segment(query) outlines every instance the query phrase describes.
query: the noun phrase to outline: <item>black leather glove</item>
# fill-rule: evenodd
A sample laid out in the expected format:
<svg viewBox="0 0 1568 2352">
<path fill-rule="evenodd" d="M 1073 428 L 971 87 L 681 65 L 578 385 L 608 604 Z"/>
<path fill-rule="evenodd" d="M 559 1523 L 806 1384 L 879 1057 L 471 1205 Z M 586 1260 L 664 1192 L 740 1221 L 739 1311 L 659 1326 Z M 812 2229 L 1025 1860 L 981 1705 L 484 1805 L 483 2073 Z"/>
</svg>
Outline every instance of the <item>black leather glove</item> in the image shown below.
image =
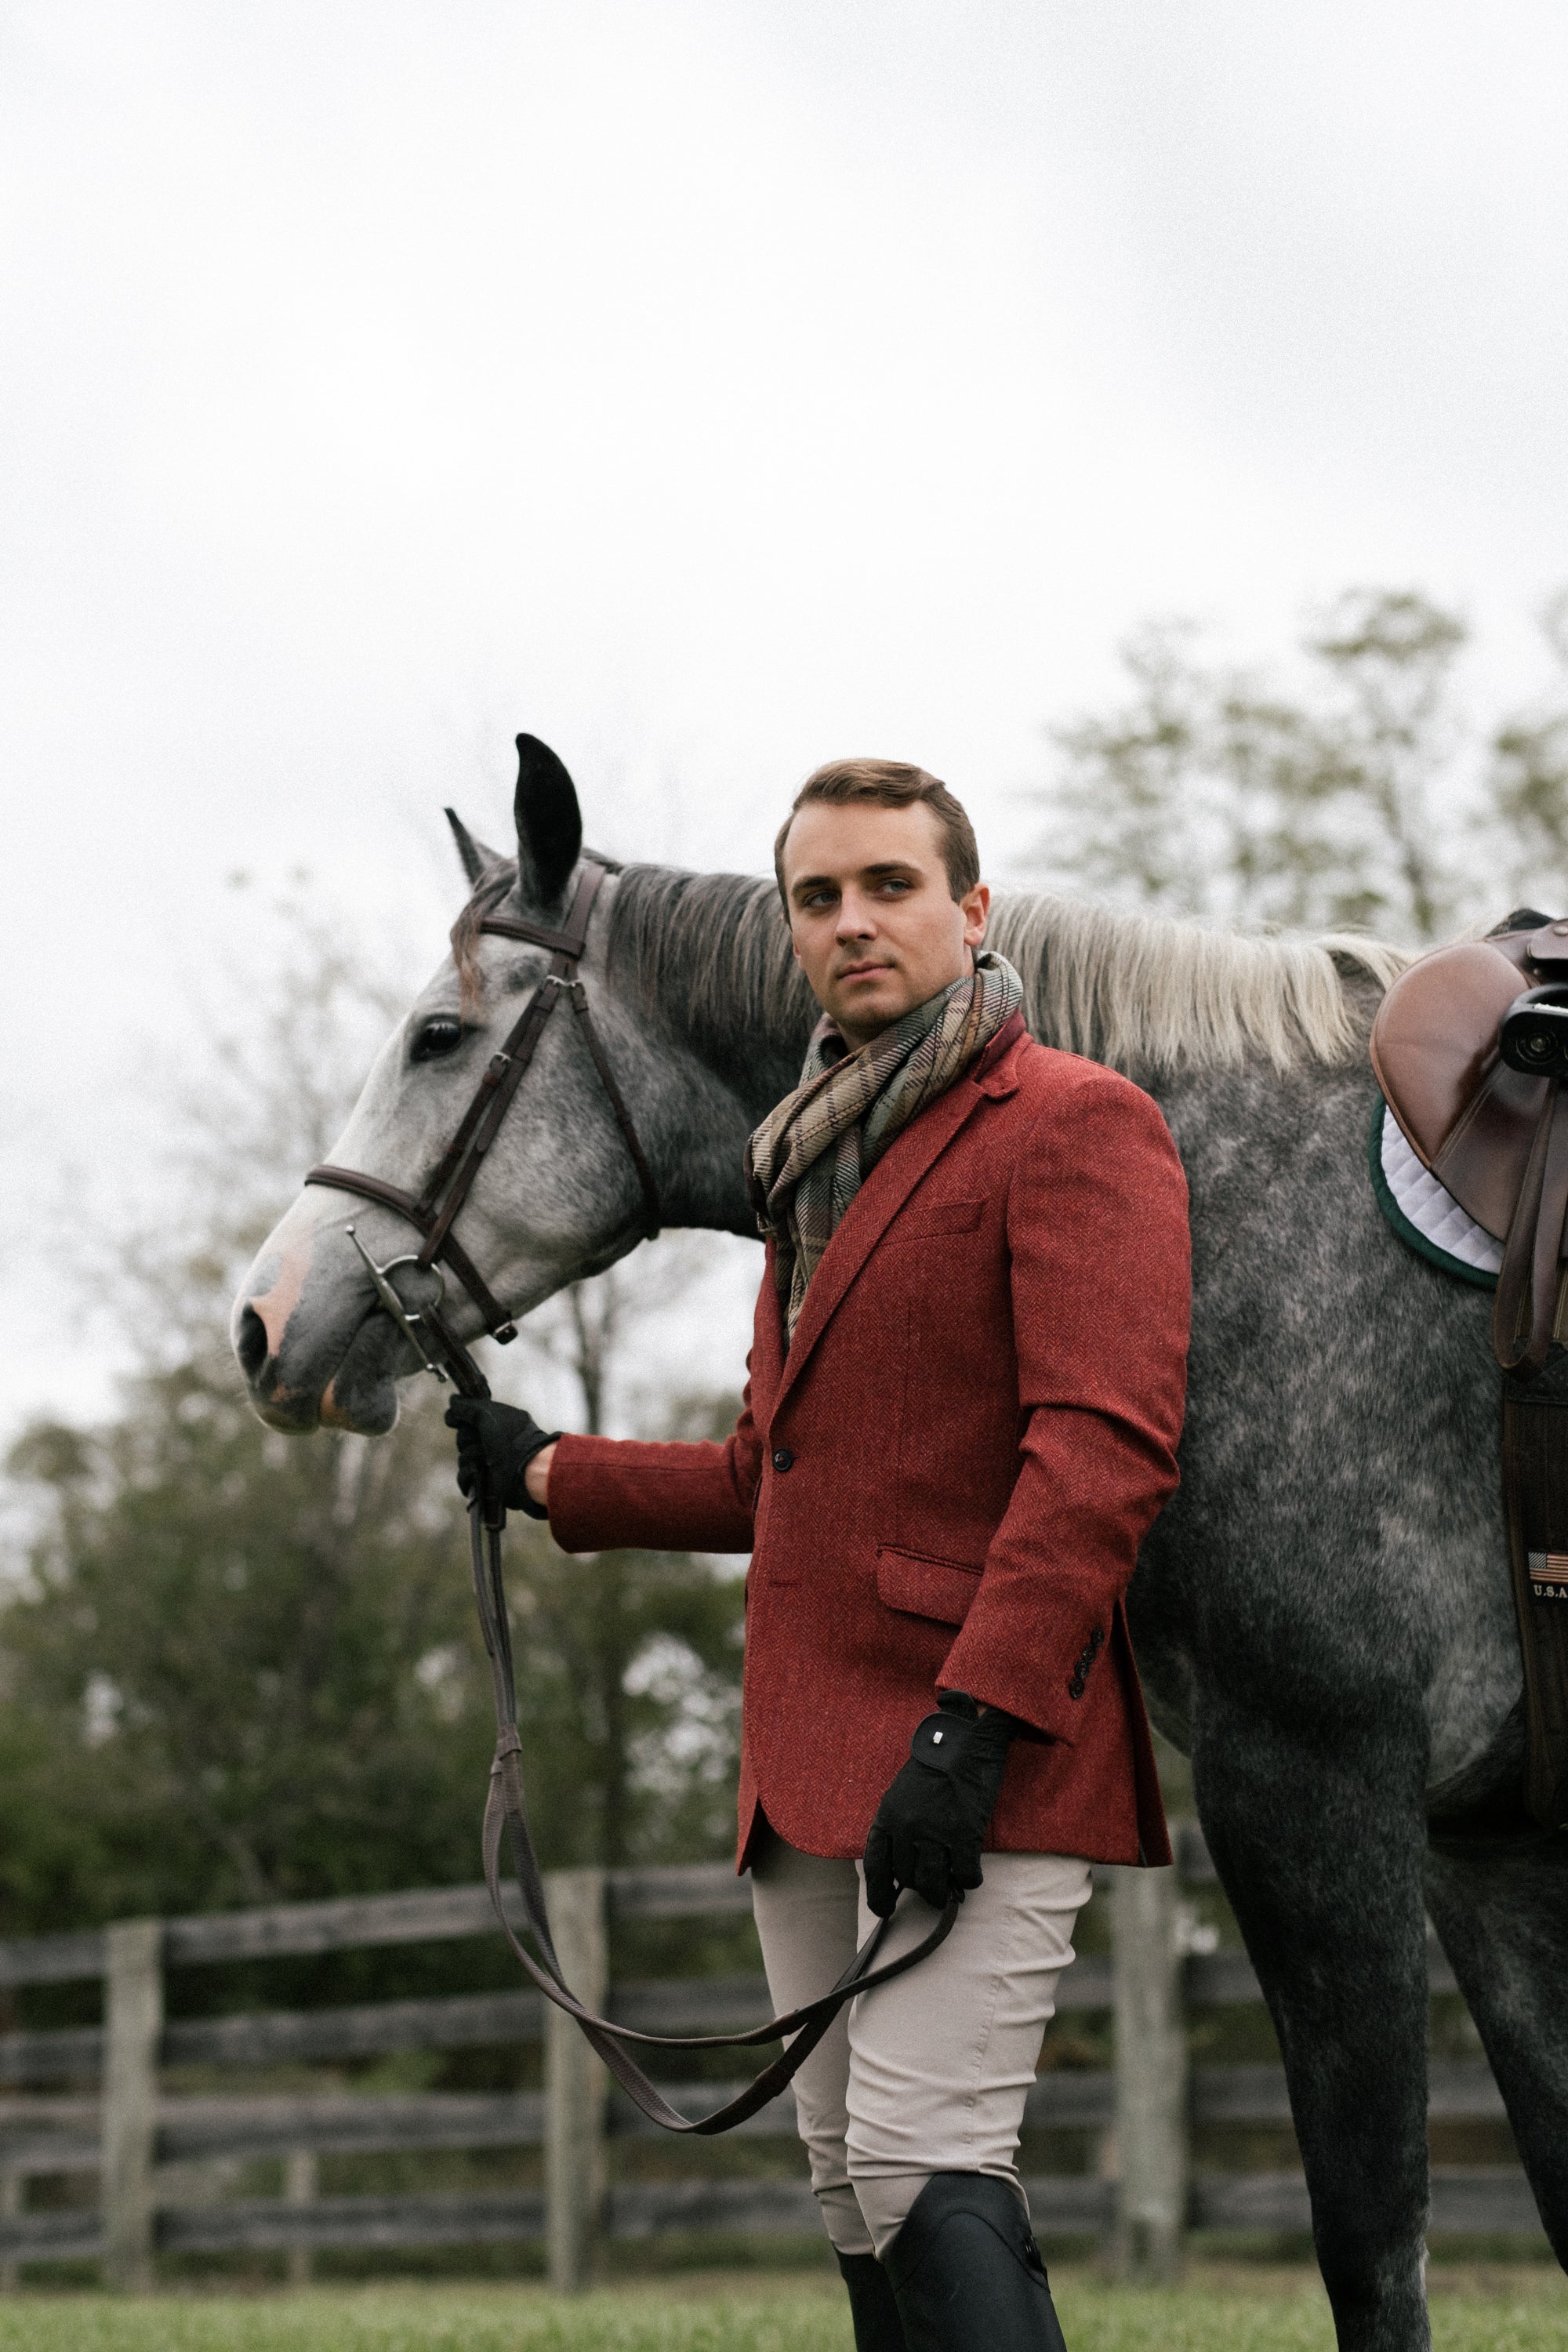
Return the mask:
<svg viewBox="0 0 1568 2352">
<path fill-rule="evenodd" d="M 901 1768 L 882 1799 L 866 1845 L 865 1879 L 868 1906 L 879 1917 L 891 1915 L 900 1887 L 910 1887 L 934 1909 L 942 1910 L 951 1895 L 980 1886 L 982 1843 L 999 1793 L 1009 1745 L 1020 1727 L 1013 1717 L 993 1707 L 984 1714 L 967 1694 L 950 1692 L 940 1695 L 939 1711 L 921 1721 L 913 1737 L 910 1761 Z"/>
<path fill-rule="evenodd" d="M 492 1401 L 456 1395 L 448 1402 L 445 1423 L 457 1432 L 458 1484 L 466 1497 L 478 1489 L 504 1507 L 542 1521 L 548 1517 L 548 1511 L 529 1496 L 524 1480 L 528 1465 L 539 1452 L 557 1440 L 563 1433 L 543 1432 L 527 1411 Z"/>
</svg>

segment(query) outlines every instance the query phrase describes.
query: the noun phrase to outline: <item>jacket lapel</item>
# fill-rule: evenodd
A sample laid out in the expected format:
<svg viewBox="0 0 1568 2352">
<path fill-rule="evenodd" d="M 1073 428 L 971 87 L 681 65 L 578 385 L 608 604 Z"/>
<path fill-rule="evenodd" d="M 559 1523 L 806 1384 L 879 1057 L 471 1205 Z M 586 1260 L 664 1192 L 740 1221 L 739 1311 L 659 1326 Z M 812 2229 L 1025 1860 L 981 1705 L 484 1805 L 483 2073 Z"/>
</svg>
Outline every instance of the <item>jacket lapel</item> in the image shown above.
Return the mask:
<svg viewBox="0 0 1568 2352">
<path fill-rule="evenodd" d="M 832 1237 L 810 1283 L 773 1403 L 776 1414 L 825 1327 L 885 1230 L 913 1189 L 985 1097 L 971 1074 L 957 1081 L 895 1139 L 859 1190 Z"/>
</svg>

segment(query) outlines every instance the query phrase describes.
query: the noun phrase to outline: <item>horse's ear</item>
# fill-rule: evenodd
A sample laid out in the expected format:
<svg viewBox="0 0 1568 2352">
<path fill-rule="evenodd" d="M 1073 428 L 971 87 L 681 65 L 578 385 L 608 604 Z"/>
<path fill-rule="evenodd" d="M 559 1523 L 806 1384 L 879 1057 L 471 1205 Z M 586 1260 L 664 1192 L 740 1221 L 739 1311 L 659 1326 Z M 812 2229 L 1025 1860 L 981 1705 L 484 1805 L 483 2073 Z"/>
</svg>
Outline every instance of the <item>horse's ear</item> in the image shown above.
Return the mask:
<svg viewBox="0 0 1568 2352">
<path fill-rule="evenodd" d="M 501 855 L 471 835 L 455 810 L 448 806 L 445 811 L 468 880 L 472 887 L 488 868 L 501 862 Z"/>
<path fill-rule="evenodd" d="M 520 891 L 524 902 L 549 908 L 560 899 L 582 849 L 582 822 L 575 788 L 563 762 L 544 743 L 526 733 L 516 738 L 520 763 L 514 806 L 518 838 Z"/>
</svg>

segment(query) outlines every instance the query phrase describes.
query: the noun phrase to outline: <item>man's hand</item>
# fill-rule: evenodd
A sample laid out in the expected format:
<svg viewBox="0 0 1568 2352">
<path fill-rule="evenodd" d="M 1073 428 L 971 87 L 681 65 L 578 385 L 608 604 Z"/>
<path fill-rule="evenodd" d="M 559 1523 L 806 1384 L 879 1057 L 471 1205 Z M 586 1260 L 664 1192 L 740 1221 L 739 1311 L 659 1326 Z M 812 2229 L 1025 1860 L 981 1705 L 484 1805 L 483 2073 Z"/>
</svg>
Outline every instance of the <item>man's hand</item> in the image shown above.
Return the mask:
<svg viewBox="0 0 1568 2352">
<path fill-rule="evenodd" d="M 543 1484 L 538 1472 L 529 1477 L 536 1457 L 543 1456 L 563 1433 L 542 1431 L 527 1412 L 497 1402 L 459 1396 L 449 1400 L 445 1423 L 457 1432 L 458 1486 L 466 1497 L 479 1490 L 505 1507 L 541 1520 L 548 1517 L 541 1493 L 536 1499 L 533 1491 Z"/>
<path fill-rule="evenodd" d="M 912 1887 L 933 1909 L 943 1909 L 951 1894 L 969 1891 L 982 1885 L 982 1844 L 1001 1786 L 1008 1747 L 1018 1727 L 1013 1717 L 995 1708 L 982 1711 L 967 1694 L 942 1693 L 937 1713 L 925 1718 L 915 1731 L 910 1758 L 888 1789 L 870 1831 L 865 1855 L 865 1880 L 868 1906 L 879 1917 L 891 1916 L 900 1886 Z"/>
</svg>

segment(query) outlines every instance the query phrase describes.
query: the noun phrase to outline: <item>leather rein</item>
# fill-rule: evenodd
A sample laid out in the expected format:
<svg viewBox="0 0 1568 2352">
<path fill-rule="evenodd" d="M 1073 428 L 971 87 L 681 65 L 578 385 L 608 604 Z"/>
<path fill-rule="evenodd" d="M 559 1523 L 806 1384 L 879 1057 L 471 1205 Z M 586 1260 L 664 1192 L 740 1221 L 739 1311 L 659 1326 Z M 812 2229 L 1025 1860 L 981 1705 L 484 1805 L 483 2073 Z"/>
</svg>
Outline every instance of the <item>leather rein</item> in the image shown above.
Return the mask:
<svg viewBox="0 0 1568 2352">
<path fill-rule="evenodd" d="M 753 2116 L 783 2090 L 848 2000 L 916 1966 L 947 1938 L 962 1898 L 953 1895 L 926 1937 L 900 1958 L 878 1967 L 875 1963 L 892 1920 L 881 1920 L 834 1987 L 815 2000 L 746 2032 L 677 2038 L 638 2032 L 594 2013 L 571 1992 L 555 1952 L 541 1871 L 528 1820 L 518 1727 L 514 1665 L 500 1553 L 506 1510 L 478 1490 L 468 1503 L 470 1565 L 477 1608 L 490 1669 L 498 1735 L 481 1834 L 485 1875 L 495 1913 L 511 1950 L 544 1997 L 576 2021 L 594 2049 L 643 2115 L 668 2132 L 701 2136 L 720 2134 Z M 346 1229 L 371 1277 L 378 1308 L 396 1321 L 426 1369 L 466 1395 L 488 1400 L 491 1389 L 471 1353 L 434 1304 L 409 1306 L 390 1278 L 398 1266 L 455 1276 L 478 1307 L 487 1334 L 505 1345 L 518 1331 L 451 1230 L 563 994 L 571 998 L 585 1045 L 639 1178 L 643 1197 L 643 1236 L 654 1239 L 659 1231 L 659 1201 L 654 1175 L 595 1028 L 577 966 L 584 951 L 590 911 L 609 868 L 584 858 L 570 907 L 559 930 L 500 915 L 483 918 L 479 929 L 550 950 L 550 968 L 486 1071 L 450 1141 L 417 1194 L 381 1178 L 327 1163 L 310 1169 L 304 1182 L 349 1193 L 395 1211 L 422 1234 L 419 1253 L 378 1265 L 351 1226 Z M 738 2095 L 705 2117 L 682 2116 L 622 2044 L 679 2052 L 752 2047 L 788 2038 L 788 2047 Z M 507 1914 L 501 1885 L 502 1843 L 506 1843 L 537 1958 L 520 1940 Z"/>
</svg>

